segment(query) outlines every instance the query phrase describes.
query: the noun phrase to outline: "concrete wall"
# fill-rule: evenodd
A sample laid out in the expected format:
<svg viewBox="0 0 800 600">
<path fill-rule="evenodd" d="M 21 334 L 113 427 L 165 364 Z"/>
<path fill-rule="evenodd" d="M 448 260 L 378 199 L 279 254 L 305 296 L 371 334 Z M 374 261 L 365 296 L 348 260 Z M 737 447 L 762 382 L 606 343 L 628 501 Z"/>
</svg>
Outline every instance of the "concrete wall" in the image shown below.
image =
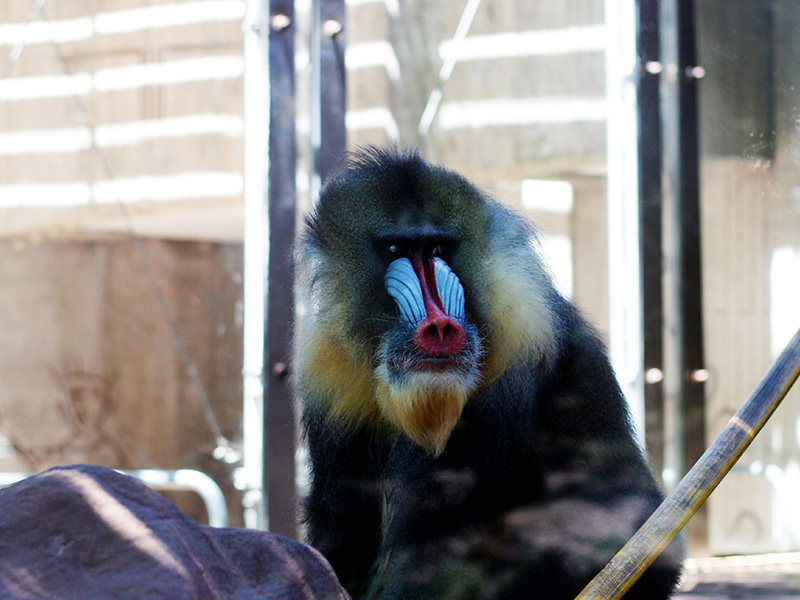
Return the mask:
<svg viewBox="0 0 800 600">
<path fill-rule="evenodd" d="M 241 501 L 231 482 L 233 467 L 211 457 L 217 442 L 209 419 L 215 419 L 226 437 L 241 443 L 242 293 L 243 82 L 242 29 L 245 2 L 153 2 L 134 0 L 48 2 L 27 29 L 31 1 L 11 0 L 0 5 L 0 54 L 7 58 L 16 42 L 25 41 L 21 54 L 0 83 L 0 347 L 0 435 L 0 471 L 35 470 L 70 462 L 96 462 L 124 468 L 199 468 L 213 477 L 225 490 L 234 524 L 241 523 Z M 146 236 L 143 246 L 212 409 L 203 406 L 167 314 L 156 294 L 134 237 Z M 202 519 L 200 499 L 182 494 L 181 507 Z"/>
<path fill-rule="evenodd" d="M 178 207 L 200 210 L 241 204 L 243 159 L 242 82 L 243 67 L 241 22 L 244 16 L 244 2 L 145 2 L 137 0 L 117 0 L 99 3 L 83 0 L 47 3 L 30 27 L 24 28 L 32 3 L 22 0 L 11 0 L 0 5 L 0 52 L 8 58 L 15 43 L 25 41 L 22 51 L 0 84 L 0 203 L 4 216 L 0 221 L 0 235 L 24 235 L 32 231 L 62 234 L 86 229 L 88 220 L 119 218 L 118 202 L 130 205 L 135 216 Z"/>
<path fill-rule="evenodd" d="M 102 463 L 119 468 L 196 468 L 213 475 L 229 494 L 232 523 L 241 522 L 241 511 L 231 485 L 229 469 L 210 456 L 217 444 L 209 418 L 216 420 L 224 435 L 237 444 L 241 442 L 242 286 L 242 252 L 239 246 L 145 239 L 144 248 L 160 285 L 160 293 L 153 288 L 136 243 L 126 236 L 84 240 L 66 239 L 28 243 L 0 241 L 0 310 L 3 334 L 0 338 L 0 432 L 0 471 L 37 471 L 58 464 L 78 462 Z M 158 294 L 162 294 L 210 404 L 211 415 L 204 409 Z"/>
</svg>

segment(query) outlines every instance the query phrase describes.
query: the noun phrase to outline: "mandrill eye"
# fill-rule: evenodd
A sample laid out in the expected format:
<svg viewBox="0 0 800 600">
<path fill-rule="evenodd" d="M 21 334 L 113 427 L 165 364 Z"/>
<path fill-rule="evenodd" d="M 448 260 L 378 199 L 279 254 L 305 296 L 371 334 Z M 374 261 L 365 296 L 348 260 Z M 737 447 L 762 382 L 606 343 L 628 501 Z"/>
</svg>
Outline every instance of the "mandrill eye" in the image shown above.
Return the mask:
<svg viewBox="0 0 800 600">
<path fill-rule="evenodd" d="M 374 240 L 373 245 L 375 251 L 378 257 L 387 264 L 400 258 L 409 256 L 409 248 L 402 240 L 392 239 L 381 239 L 379 238 Z"/>
<path fill-rule="evenodd" d="M 432 256 L 443 258 L 449 255 L 450 251 L 447 245 L 436 245 L 432 251 Z"/>
</svg>

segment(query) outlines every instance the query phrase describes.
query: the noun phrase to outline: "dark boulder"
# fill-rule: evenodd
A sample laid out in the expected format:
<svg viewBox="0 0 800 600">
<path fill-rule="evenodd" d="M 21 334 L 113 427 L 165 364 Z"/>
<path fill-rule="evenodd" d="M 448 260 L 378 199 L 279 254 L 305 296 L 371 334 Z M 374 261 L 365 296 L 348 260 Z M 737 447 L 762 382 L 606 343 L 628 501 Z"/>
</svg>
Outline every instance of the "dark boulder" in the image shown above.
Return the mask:
<svg viewBox="0 0 800 600">
<path fill-rule="evenodd" d="M 317 551 L 301 543 L 267 532 L 200 525 L 179 511 L 177 507 L 135 479 L 104 467 L 79 465 L 52 469 L 0 490 L 0 597 L 4 600 L 33 599 L 64 600 L 112 599 L 116 600 L 149 599 L 190 600 L 301 599 L 342 600 L 347 598 L 329 565 Z"/>
</svg>

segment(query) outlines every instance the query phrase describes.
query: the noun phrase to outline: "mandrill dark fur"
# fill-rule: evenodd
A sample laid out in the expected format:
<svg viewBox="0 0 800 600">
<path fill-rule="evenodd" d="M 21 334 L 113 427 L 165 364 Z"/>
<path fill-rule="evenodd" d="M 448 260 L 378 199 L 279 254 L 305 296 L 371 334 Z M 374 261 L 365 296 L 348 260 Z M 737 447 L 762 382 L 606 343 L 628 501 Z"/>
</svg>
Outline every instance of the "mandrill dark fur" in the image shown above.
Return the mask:
<svg viewBox="0 0 800 600">
<path fill-rule="evenodd" d="M 353 598 L 411 600 L 572 599 L 630 537 L 663 498 L 631 430 L 626 404 L 598 336 L 574 307 L 557 292 L 538 253 L 535 234 L 525 220 L 493 200 L 456 173 L 428 164 L 412 151 L 370 150 L 357 157 L 346 171 L 324 187 L 299 244 L 297 257 L 299 313 L 294 353 L 298 392 L 304 402 L 304 422 L 313 474 L 306 509 L 309 542 L 323 552 Z M 682 550 L 671 546 L 624 598 L 657 600 L 669 597 L 678 577 Z"/>
</svg>

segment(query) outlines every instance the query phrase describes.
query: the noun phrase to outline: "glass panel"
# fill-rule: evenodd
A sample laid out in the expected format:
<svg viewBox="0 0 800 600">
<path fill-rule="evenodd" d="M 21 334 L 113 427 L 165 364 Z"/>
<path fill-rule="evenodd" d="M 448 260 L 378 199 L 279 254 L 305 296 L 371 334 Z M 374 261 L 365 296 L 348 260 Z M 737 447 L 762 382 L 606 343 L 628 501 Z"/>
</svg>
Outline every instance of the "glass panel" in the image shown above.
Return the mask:
<svg viewBox="0 0 800 600">
<path fill-rule="evenodd" d="M 800 163 L 798 121 L 800 102 L 797 67 L 800 56 L 800 4 L 792 0 L 751 1 L 745 0 L 704 0 L 697 3 L 699 58 L 706 75 L 700 83 L 701 163 L 701 199 L 706 357 L 711 378 L 707 384 L 707 439 L 713 439 L 750 392 L 800 324 Z M 716 554 L 800 549 L 800 509 L 797 500 L 800 483 L 800 391 L 793 390 L 742 459 L 709 500 L 709 549 Z"/>
</svg>

